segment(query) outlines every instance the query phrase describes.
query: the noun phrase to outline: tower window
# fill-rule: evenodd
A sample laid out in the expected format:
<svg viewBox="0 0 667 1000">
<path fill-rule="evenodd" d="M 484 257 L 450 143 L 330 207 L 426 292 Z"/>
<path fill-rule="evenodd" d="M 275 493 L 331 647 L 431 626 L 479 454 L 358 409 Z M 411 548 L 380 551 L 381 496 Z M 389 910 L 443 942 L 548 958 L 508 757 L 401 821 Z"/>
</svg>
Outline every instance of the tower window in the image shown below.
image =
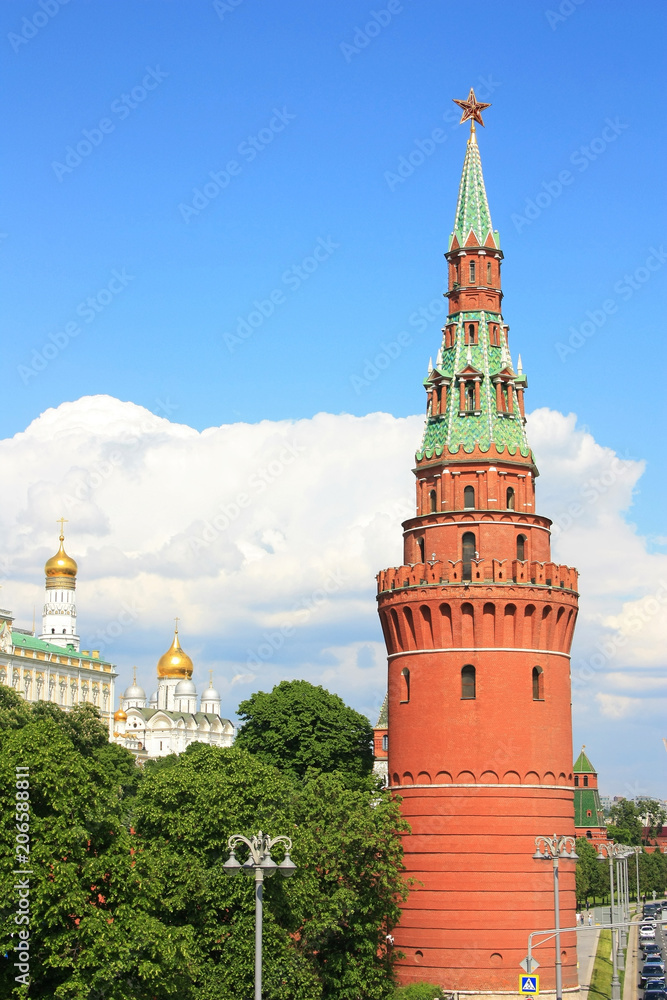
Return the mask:
<svg viewBox="0 0 667 1000">
<path fill-rule="evenodd" d="M 460 275 L 459 266 L 458 262 L 456 262 L 454 267 L 455 275 L 455 282 L 458 284 L 460 281 Z"/>
<path fill-rule="evenodd" d="M 541 667 L 535 666 L 532 672 L 532 682 L 533 700 L 540 701 L 544 700 L 543 675 L 543 671 Z"/>
<path fill-rule="evenodd" d="M 515 492 L 512 487 L 508 487 L 506 493 L 506 508 L 509 510 L 515 510 Z"/>
<path fill-rule="evenodd" d="M 589 829 L 586 833 L 587 840 L 588 839 L 592 839 L 592 833 Z"/>
<path fill-rule="evenodd" d="M 408 703 L 410 700 L 410 673 L 409 669 L 405 668 L 401 671 L 400 680 L 400 699 L 401 703 Z"/>
<path fill-rule="evenodd" d="M 433 513 L 437 511 L 437 498 L 435 489 L 429 492 L 429 500 L 430 512 Z"/>
<path fill-rule="evenodd" d="M 472 565 L 471 564 L 476 555 L 476 540 L 473 532 L 467 532 L 463 534 L 462 543 L 463 580 L 471 580 Z"/>
<path fill-rule="evenodd" d="M 473 345 L 477 344 L 477 335 L 476 328 L 475 324 L 471 323 L 467 327 L 466 344 Z"/>
<path fill-rule="evenodd" d="M 476 698 L 476 668 L 472 665 L 465 665 L 461 671 L 461 699 L 472 700 Z"/>
<path fill-rule="evenodd" d="M 487 284 L 490 285 L 492 284 L 492 266 L 490 262 L 487 262 Z"/>
<path fill-rule="evenodd" d="M 588 787 L 589 782 L 588 777 L 589 776 L 585 775 L 583 777 L 583 783 L 584 787 Z"/>
<path fill-rule="evenodd" d="M 474 261 L 471 261 L 469 265 L 469 277 L 470 283 L 475 283 L 476 279 L 476 265 Z"/>
<path fill-rule="evenodd" d="M 417 543 L 420 555 L 420 562 L 424 563 L 424 539 L 425 538 L 421 537 L 417 539 Z"/>
<path fill-rule="evenodd" d="M 574 779 L 574 783 L 575 787 L 578 787 L 579 785 L 579 779 L 578 775 L 575 775 Z"/>
<path fill-rule="evenodd" d="M 386 734 L 382 736 L 382 750 L 384 751 L 388 751 L 388 735 Z"/>
<path fill-rule="evenodd" d="M 467 381 L 465 391 L 465 396 L 466 412 L 475 412 L 475 394 L 474 383 Z"/>
<path fill-rule="evenodd" d="M 516 557 L 518 561 L 525 561 L 525 548 L 526 536 L 522 534 L 517 536 L 517 553 Z"/>
<path fill-rule="evenodd" d="M 475 509 L 475 492 L 474 487 L 470 486 L 466 486 L 464 489 L 464 509 Z"/>
</svg>

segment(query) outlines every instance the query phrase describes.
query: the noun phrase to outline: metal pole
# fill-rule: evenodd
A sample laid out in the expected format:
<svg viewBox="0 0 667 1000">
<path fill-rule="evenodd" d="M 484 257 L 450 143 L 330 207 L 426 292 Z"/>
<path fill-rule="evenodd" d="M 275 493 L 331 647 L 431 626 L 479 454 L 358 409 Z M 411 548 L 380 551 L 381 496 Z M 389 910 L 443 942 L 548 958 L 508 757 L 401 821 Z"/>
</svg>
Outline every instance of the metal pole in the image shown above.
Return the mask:
<svg viewBox="0 0 667 1000">
<path fill-rule="evenodd" d="M 618 888 L 617 895 L 619 919 L 625 921 L 625 896 L 624 879 L 625 875 L 623 861 L 623 857 L 617 857 L 617 882 Z M 624 954 L 626 943 L 626 936 L 625 927 L 621 925 L 618 932 L 619 955 L 618 956 L 618 967 L 620 971 L 625 969 L 625 961 Z"/>
<path fill-rule="evenodd" d="M 263 872 L 257 864 L 255 867 L 255 920 L 256 924 L 255 929 L 255 1000 L 262 1000 L 262 922 L 263 914 L 262 910 L 263 892 Z"/>
<path fill-rule="evenodd" d="M 556 1000 L 562 1000 L 562 971 L 561 954 L 560 931 L 559 894 L 559 861 L 558 854 L 554 852 L 553 864 L 554 882 L 554 901 L 555 923 L 556 932 L 555 939 L 555 952 Z"/>
<path fill-rule="evenodd" d="M 616 933 L 614 928 L 611 929 L 611 949 L 613 969 L 612 970 L 612 993 L 611 1000 L 621 1000 L 620 993 L 620 983 L 618 975 Z M 613 855 L 609 854 L 609 859 L 610 883 L 610 906 L 611 920 L 612 926 L 615 922 L 614 915 L 614 883 L 613 860 Z"/>
<path fill-rule="evenodd" d="M 640 890 L 639 881 L 639 850 L 635 849 L 636 867 L 636 892 L 637 912 L 639 909 Z"/>
</svg>

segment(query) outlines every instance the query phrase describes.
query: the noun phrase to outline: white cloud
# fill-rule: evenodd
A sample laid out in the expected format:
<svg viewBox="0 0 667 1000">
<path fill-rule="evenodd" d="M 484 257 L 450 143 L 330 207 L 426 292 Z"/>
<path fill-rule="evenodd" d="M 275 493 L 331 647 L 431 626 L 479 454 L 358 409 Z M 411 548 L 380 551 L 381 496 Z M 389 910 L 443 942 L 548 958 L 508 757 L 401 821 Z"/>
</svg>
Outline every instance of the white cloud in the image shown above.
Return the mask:
<svg viewBox="0 0 667 1000">
<path fill-rule="evenodd" d="M 374 598 L 376 572 L 402 561 L 401 522 L 414 511 L 413 456 L 421 434 L 423 417 L 396 418 L 383 412 L 361 417 L 321 413 L 308 420 L 225 425 L 200 432 L 157 416 L 132 403 L 96 395 L 47 410 L 22 433 L 0 443 L 4 490 L 0 520 L 5 546 L 3 603 L 14 609 L 19 624 L 28 625 L 43 601 L 42 563 L 54 552 L 57 516 L 67 516 L 67 548 L 79 562 L 78 605 L 83 647 L 100 648 L 119 666 L 121 687 L 129 681 L 131 664 L 137 663 L 143 685 L 154 688 L 155 662 L 170 643 L 173 616 L 181 615 L 181 640 L 195 662 L 197 681 L 204 682 L 211 667 L 229 713 L 252 689 L 268 689 L 281 678 L 301 676 L 337 691 L 346 700 L 373 716 L 384 695 L 386 665 Z M 554 557 L 581 570 L 581 613 L 574 652 L 575 708 L 588 727 L 630 715 L 630 702 L 653 698 L 659 686 L 644 680 L 630 699 L 620 695 L 618 677 L 665 664 L 664 617 L 667 595 L 667 556 L 651 553 L 626 516 L 644 466 L 599 445 L 574 417 L 540 408 L 529 417 L 528 434 L 540 467 L 538 511 L 554 518 Z M 590 665 L 583 679 L 576 673 L 582 663 Z"/>
</svg>

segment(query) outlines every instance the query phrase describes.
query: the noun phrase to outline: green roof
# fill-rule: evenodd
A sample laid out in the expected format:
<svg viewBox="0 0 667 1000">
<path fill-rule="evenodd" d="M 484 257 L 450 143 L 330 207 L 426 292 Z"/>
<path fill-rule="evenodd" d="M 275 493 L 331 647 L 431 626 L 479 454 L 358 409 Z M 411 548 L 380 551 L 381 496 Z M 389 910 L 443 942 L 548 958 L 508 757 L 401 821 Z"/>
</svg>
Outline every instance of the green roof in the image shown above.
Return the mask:
<svg viewBox="0 0 667 1000">
<path fill-rule="evenodd" d="M 509 349 L 505 346 L 494 346 L 491 342 L 491 326 L 503 324 L 502 315 L 484 310 L 459 312 L 451 318 L 455 325 L 455 337 L 453 347 L 446 348 L 443 343 L 435 368 L 430 370 L 425 385 L 443 378 L 448 381 L 446 413 L 428 416 L 421 445 L 417 452 L 417 460 L 445 457 L 459 453 L 471 453 L 477 448 L 493 457 L 505 455 L 513 457 L 519 455 L 534 465 L 534 459 L 527 439 L 524 422 L 515 399 L 513 413 L 498 413 L 496 399 L 496 387 L 492 378 L 502 372 L 505 383 L 512 382 L 526 386 L 526 377 L 515 373 Z M 476 413 L 461 413 L 457 378 L 467 369 L 473 369 L 481 377 L 479 409 Z M 465 345 L 465 325 L 469 322 L 477 323 L 477 344 Z"/>
<path fill-rule="evenodd" d="M 521 456 L 537 472 L 525 431 L 525 422 L 519 410 L 518 397 L 510 386 L 527 388 L 526 375 L 515 370 L 502 328 L 504 323 L 501 313 L 481 309 L 450 314 L 446 324 L 455 326 L 453 345 L 446 348 L 444 338 L 434 367 L 430 368 L 425 385 L 444 379 L 448 386 L 446 412 L 428 416 L 421 445 L 416 454 L 417 461 L 446 458 L 452 455 L 471 453 L 477 448 L 491 459 Z M 493 230 L 484 183 L 479 151 L 474 131 L 468 141 L 459 190 L 454 230 L 450 238 L 450 250 L 455 238 L 462 248 L 472 233 L 477 244 L 500 249 L 498 232 Z M 459 393 L 460 378 L 467 372 L 479 382 L 479 410 L 461 413 Z M 498 412 L 494 376 L 501 376 L 503 393 L 512 395 L 513 412 Z M 466 344 L 465 330 L 468 323 L 476 324 L 476 344 Z M 492 327 L 500 327 L 501 337 L 491 337 Z M 506 411 L 510 409 L 508 396 L 504 404 Z"/>
<path fill-rule="evenodd" d="M 487 236 L 491 233 L 496 247 L 500 248 L 499 235 L 493 229 L 483 177 L 481 161 L 475 132 L 472 132 L 468 141 L 460 185 L 453 232 L 450 237 L 449 248 L 451 248 L 455 236 L 460 245 L 464 246 L 472 230 L 479 244 L 484 245 L 487 241 Z"/>
<path fill-rule="evenodd" d="M 596 828 L 605 827 L 604 816 L 598 790 L 594 788 L 574 788 L 575 828 Z M 590 812 L 590 817 L 586 814 Z"/>
<path fill-rule="evenodd" d="M 54 643 L 46 642 L 34 636 L 20 632 L 12 631 L 12 642 L 15 648 L 23 648 L 37 651 L 41 651 L 88 661 L 95 664 L 102 664 L 112 666 L 111 662 L 99 657 L 94 657 L 89 653 L 85 653 L 76 650 L 74 646 L 70 645 L 63 647 Z"/>
<path fill-rule="evenodd" d="M 388 692 L 383 701 L 378 719 L 375 728 L 388 728 Z"/>
<path fill-rule="evenodd" d="M 584 752 L 584 748 L 583 748 L 573 767 L 573 771 L 577 773 L 597 773 L 590 761 Z"/>
</svg>

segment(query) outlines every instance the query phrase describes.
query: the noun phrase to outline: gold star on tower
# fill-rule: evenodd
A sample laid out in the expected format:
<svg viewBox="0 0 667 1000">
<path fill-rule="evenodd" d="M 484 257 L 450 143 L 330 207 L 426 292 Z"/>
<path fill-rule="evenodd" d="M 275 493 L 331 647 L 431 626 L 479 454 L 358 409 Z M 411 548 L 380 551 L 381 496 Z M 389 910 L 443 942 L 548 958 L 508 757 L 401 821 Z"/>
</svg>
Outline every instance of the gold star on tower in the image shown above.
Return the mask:
<svg viewBox="0 0 667 1000">
<path fill-rule="evenodd" d="M 485 126 L 480 112 L 492 105 L 488 103 L 481 103 L 476 100 L 473 88 L 471 88 L 467 101 L 453 99 L 454 103 L 460 106 L 463 112 L 459 125 L 470 118 L 473 129 L 476 120 L 480 125 Z"/>
</svg>

